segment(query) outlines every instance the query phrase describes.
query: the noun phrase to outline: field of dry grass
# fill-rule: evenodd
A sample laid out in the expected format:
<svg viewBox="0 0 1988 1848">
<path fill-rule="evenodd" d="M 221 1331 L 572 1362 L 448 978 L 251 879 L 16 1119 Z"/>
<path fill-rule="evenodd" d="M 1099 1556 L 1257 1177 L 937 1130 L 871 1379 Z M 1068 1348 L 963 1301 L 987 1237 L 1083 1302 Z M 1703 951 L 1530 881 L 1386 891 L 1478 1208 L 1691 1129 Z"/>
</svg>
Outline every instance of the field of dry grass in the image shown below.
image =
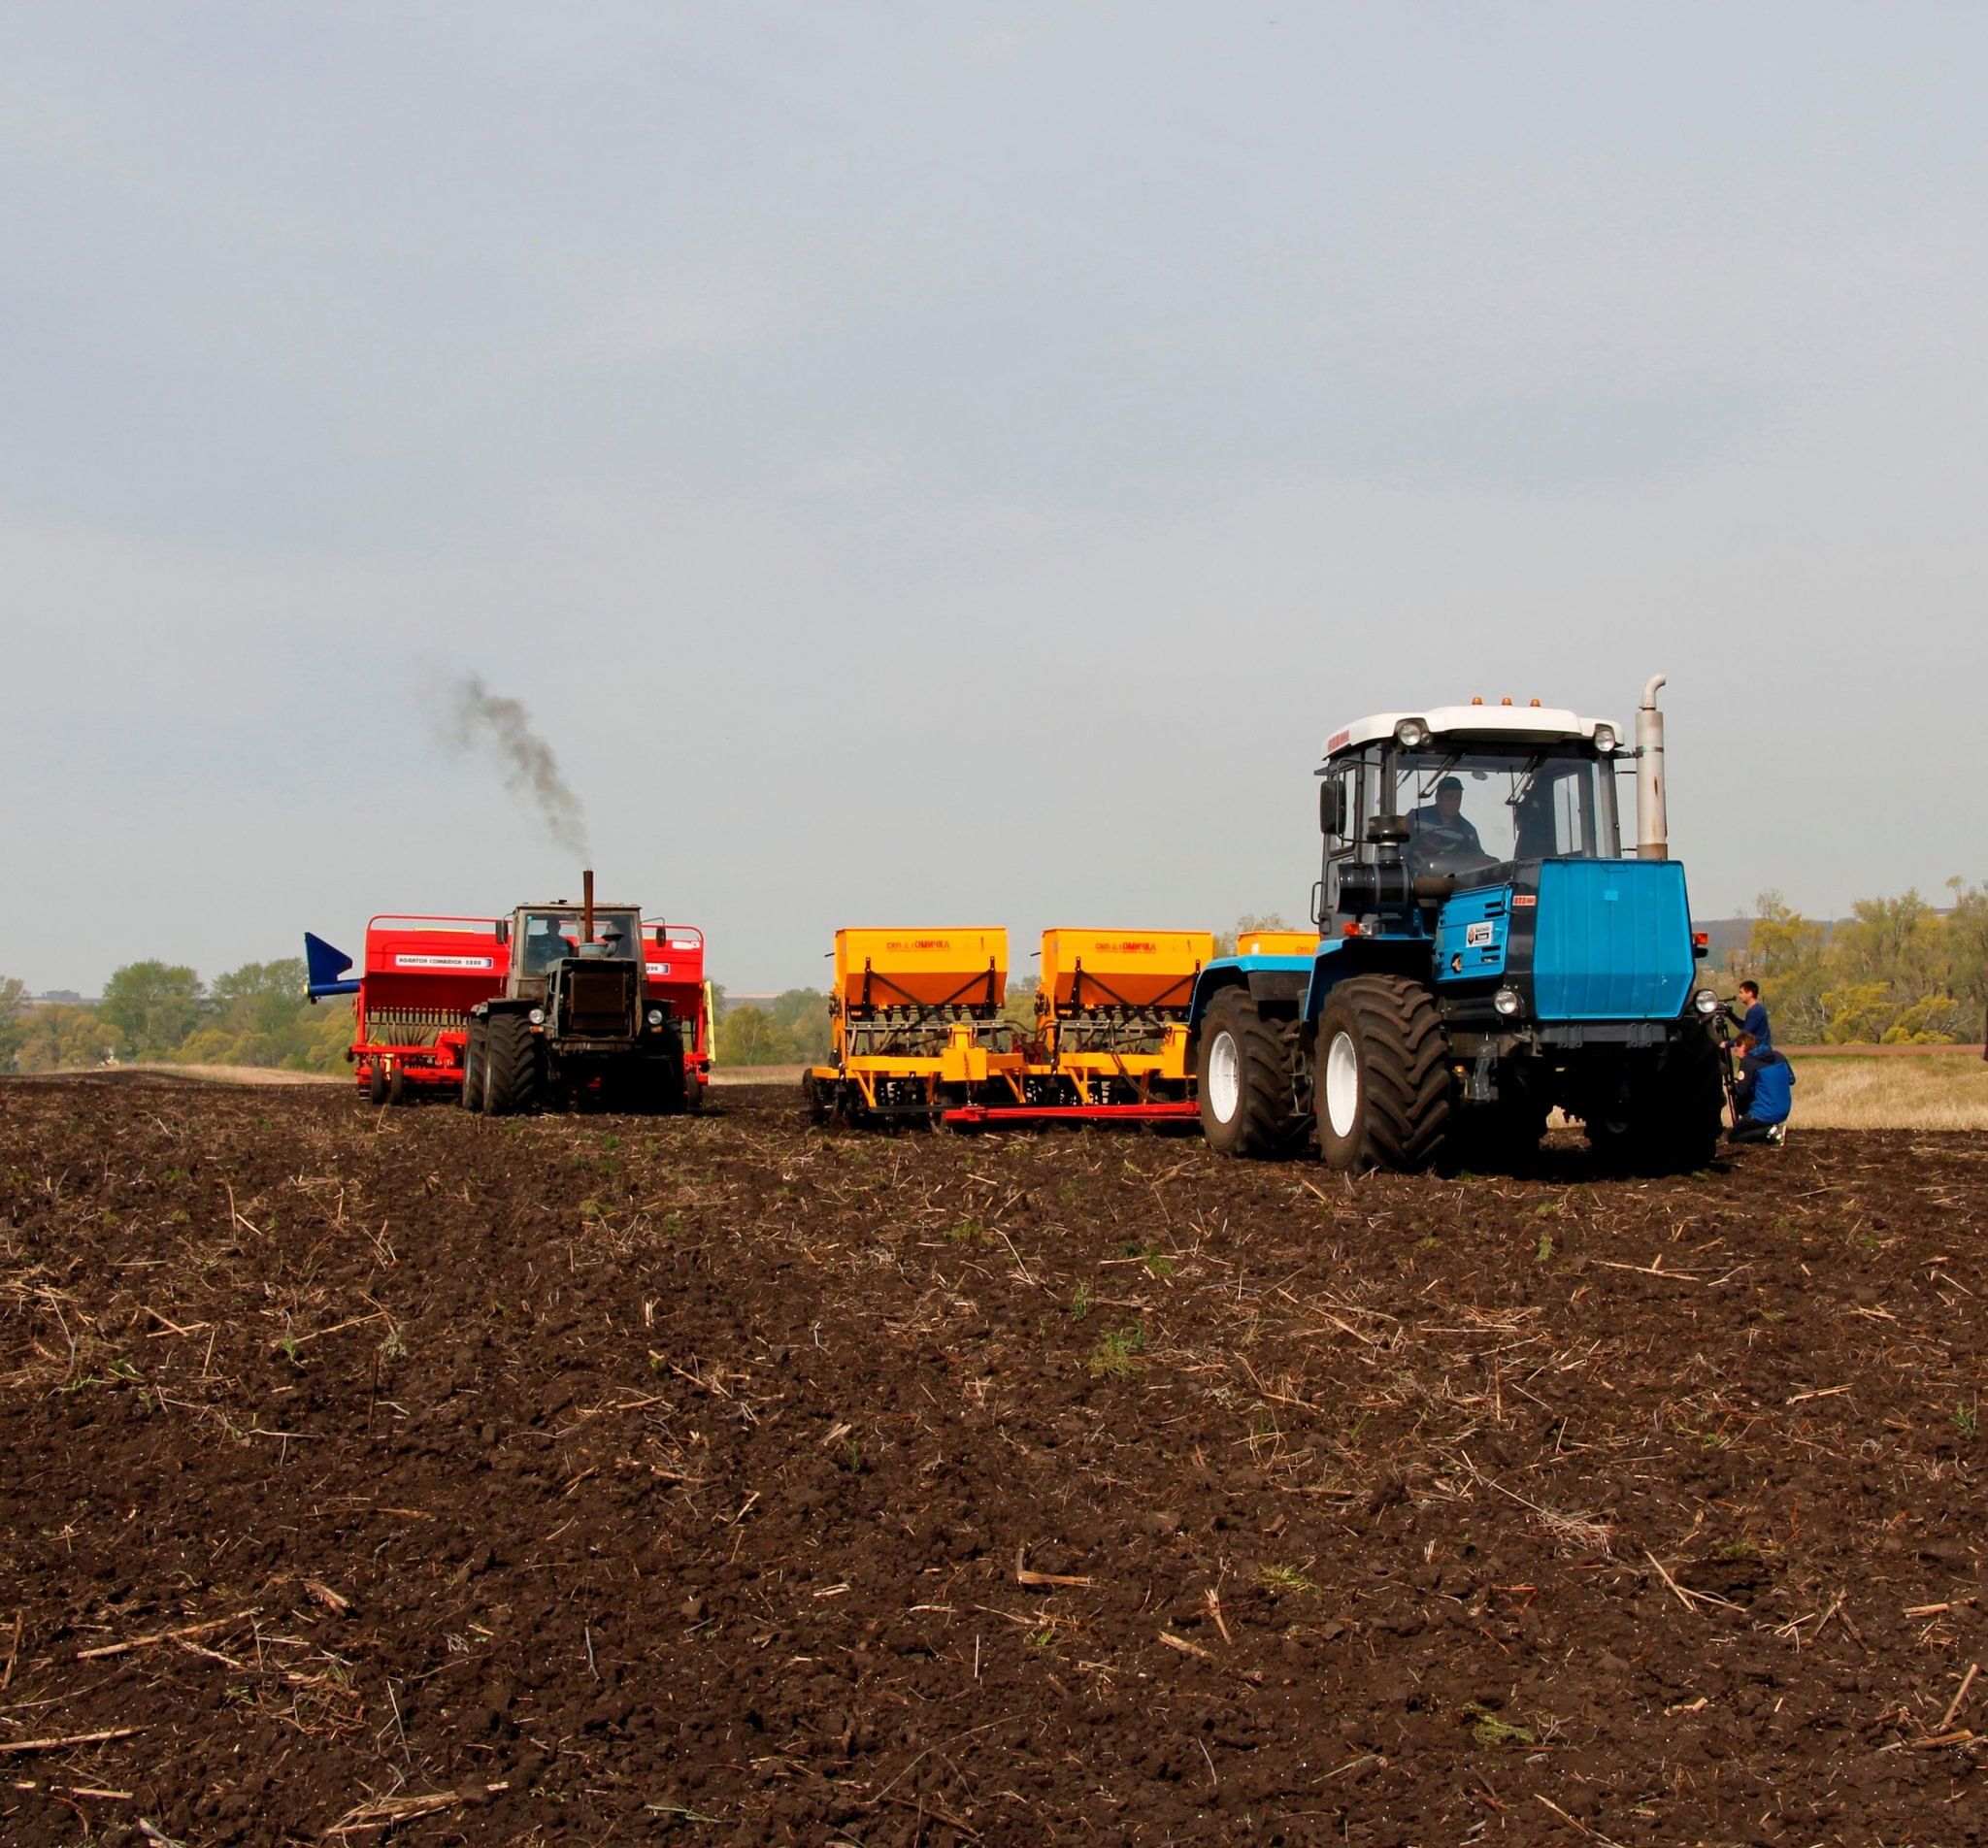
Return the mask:
<svg viewBox="0 0 1988 1848">
<path fill-rule="evenodd" d="M 271 1067 L 188 1064 L 166 1062 L 134 1062 L 111 1068 L 89 1067 L 85 1075 L 111 1079 L 125 1075 L 186 1078 L 225 1084 L 276 1086 L 351 1084 L 350 1076 L 345 1072 L 329 1073 L 308 1072 Z"/>
<path fill-rule="evenodd" d="M 1794 1122 L 1798 1127 L 1842 1129 L 1988 1130 L 1988 1064 L 1977 1057 L 1952 1053 L 1916 1056 L 1793 1056 L 1797 1071 Z"/>
</svg>

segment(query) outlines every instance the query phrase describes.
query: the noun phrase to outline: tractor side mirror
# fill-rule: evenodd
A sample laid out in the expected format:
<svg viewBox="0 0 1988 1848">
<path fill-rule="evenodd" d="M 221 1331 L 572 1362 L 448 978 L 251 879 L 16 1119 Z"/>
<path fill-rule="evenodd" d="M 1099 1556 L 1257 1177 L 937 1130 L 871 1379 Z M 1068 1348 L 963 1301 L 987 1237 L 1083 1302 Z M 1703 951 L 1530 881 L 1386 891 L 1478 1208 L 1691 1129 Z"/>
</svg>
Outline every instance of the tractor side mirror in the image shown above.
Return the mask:
<svg viewBox="0 0 1988 1848">
<path fill-rule="evenodd" d="M 494 923 L 494 934 L 496 941 L 501 944 L 508 944 L 510 938 L 511 928 L 509 920 L 500 919 Z"/>
<path fill-rule="evenodd" d="M 1320 783 L 1320 828 L 1323 835 L 1342 838 L 1345 830 L 1345 787 L 1343 781 L 1336 777 Z"/>
</svg>

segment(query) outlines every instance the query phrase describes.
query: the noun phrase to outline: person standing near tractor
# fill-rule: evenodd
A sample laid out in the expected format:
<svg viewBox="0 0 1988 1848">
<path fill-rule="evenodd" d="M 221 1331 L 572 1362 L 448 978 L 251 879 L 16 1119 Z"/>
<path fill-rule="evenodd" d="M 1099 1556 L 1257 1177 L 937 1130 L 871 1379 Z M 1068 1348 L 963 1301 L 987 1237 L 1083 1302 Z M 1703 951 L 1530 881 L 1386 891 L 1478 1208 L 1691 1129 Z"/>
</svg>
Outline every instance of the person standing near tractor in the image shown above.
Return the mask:
<svg viewBox="0 0 1988 1848">
<path fill-rule="evenodd" d="M 1739 983 L 1739 1000 L 1744 1009 L 1743 1016 L 1736 1016 L 1730 1007 L 1725 1010 L 1727 1018 L 1740 1026 L 1742 1037 L 1750 1036 L 1760 1051 L 1772 1051 L 1773 1043 L 1770 1017 L 1762 1000 L 1759 983 L 1749 978 Z M 1734 1049 L 1735 1042 L 1728 1041 L 1727 1049 Z"/>
</svg>

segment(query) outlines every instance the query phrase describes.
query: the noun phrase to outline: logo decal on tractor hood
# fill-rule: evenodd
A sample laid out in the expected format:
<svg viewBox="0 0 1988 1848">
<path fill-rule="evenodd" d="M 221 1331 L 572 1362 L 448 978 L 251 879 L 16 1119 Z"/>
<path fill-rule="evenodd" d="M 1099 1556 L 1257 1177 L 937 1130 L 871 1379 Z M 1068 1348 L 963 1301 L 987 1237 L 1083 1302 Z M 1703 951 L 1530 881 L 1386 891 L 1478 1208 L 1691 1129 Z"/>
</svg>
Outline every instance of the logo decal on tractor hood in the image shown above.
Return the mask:
<svg viewBox="0 0 1988 1848">
<path fill-rule="evenodd" d="M 494 958 L 487 956 L 473 956 L 403 953 L 395 953 L 394 966 L 402 968 L 415 968 L 489 970 L 494 968 Z"/>
<path fill-rule="evenodd" d="M 669 974 L 672 971 L 672 964 L 665 962 L 658 962 L 650 961 L 646 963 L 646 972 L 651 975 Z"/>
</svg>

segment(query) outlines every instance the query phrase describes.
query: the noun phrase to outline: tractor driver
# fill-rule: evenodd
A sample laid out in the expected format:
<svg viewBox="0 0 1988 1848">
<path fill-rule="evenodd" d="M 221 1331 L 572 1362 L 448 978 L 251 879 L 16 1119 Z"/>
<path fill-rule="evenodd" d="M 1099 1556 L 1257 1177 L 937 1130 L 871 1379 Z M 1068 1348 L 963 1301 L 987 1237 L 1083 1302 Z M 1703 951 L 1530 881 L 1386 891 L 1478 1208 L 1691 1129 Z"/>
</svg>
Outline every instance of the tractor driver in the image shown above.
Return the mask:
<svg viewBox="0 0 1988 1848">
<path fill-rule="evenodd" d="M 557 918 L 531 918 L 528 927 L 524 972 L 528 974 L 546 974 L 555 964 L 571 952 L 571 945 L 561 932 Z"/>
<path fill-rule="evenodd" d="M 1459 852 L 1481 855 L 1483 851 L 1476 829 L 1462 813 L 1463 783 L 1457 776 L 1445 775 L 1437 783 L 1434 803 L 1416 808 L 1410 816 L 1410 853 L 1422 866 Z"/>
</svg>

